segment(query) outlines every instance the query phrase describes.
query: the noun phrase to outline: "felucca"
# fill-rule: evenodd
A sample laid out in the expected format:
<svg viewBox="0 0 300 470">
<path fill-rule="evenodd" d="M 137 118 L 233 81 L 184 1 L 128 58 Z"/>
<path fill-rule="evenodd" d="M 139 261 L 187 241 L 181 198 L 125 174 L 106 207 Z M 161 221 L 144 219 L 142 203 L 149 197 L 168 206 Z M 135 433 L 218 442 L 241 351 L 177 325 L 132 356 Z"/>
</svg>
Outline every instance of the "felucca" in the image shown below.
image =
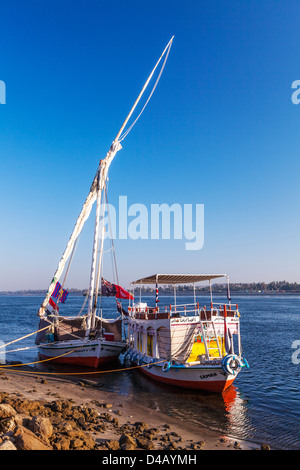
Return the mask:
<svg viewBox="0 0 300 470">
<path fill-rule="evenodd" d="M 36 339 L 41 359 L 50 359 L 54 362 L 98 368 L 102 363 L 114 360 L 126 347 L 126 341 L 122 334 L 123 315 L 117 319 L 106 319 L 104 315 L 99 312 L 99 288 L 101 294 L 103 290 L 118 298 L 130 298 L 130 294 L 118 285 L 109 283 L 102 278 L 103 258 L 104 225 L 103 208 L 107 194 L 106 189 L 108 170 L 117 152 L 122 148 L 121 143 L 135 124 L 148 103 L 159 80 L 164 67 L 173 41 L 172 36 L 144 85 L 138 97 L 111 145 L 106 157 L 100 162 L 89 192 L 76 223 L 43 302 L 39 310 L 39 332 Z M 96 204 L 96 212 L 89 288 L 86 298 L 88 305 L 86 314 L 83 309 L 73 317 L 59 315 L 59 304 L 65 303 L 68 293 L 64 287 L 77 242 L 84 225 L 88 218 L 95 202 Z M 162 64 L 158 77 L 146 102 L 134 122 L 127 129 L 126 127 L 160 63 Z M 64 272 L 63 283 L 59 282 Z"/>
</svg>

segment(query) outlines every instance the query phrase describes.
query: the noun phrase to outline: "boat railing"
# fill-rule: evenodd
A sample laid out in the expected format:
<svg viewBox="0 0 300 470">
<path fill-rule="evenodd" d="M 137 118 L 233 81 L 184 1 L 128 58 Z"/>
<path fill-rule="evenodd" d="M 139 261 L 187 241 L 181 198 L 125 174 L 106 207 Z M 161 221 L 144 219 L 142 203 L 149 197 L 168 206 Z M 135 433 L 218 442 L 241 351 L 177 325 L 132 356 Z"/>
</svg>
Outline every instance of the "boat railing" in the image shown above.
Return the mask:
<svg viewBox="0 0 300 470">
<path fill-rule="evenodd" d="M 227 317 L 232 317 L 237 315 L 239 311 L 238 309 L 238 305 L 237 303 L 235 304 L 227 303 L 229 304 L 220 303 L 214 303 L 216 302 L 211 303 L 211 309 L 217 309 L 219 312 L 219 316 L 225 316 L 225 313 Z"/>
<path fill-rule="evenodd" d="M 134 306 L 128 308 L 129 316 L 133 318 L 149 320 L 160 319 L 169 319 L 174 317 L 189 316 L 193 316 L 197 315 L 201 321 L 210 321 L 212 317 L 219 316 L 224 317 L 225 315 L 229 317 L 235 316 L 238 312 L 238 304 L 229 304 L 213 303 L 208 307 L 204 306 L 200 307 L 199 302 L 186 304 L 175 304 L 162 307 Z"/>
</svg>

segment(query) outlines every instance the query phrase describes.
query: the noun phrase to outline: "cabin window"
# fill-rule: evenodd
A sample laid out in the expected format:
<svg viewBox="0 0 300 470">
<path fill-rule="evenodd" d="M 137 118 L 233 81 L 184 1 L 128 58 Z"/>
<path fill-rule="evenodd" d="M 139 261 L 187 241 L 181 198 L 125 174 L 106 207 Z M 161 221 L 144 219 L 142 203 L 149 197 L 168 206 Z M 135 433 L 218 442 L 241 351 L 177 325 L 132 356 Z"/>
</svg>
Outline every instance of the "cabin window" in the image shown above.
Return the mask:
<svg viewBox="0 0 300 470">
<path fill-rule="evenodd" d="M 147 335 L 147 355 L 153 357 L 153 336 L 151 335 Z"/>
<path fill-rule="evenodd" d="M 142 337 L 141 332 L 138 332 L 137 337 L 137 350 L 141 351 L 142 353 Z"/>
</svg>

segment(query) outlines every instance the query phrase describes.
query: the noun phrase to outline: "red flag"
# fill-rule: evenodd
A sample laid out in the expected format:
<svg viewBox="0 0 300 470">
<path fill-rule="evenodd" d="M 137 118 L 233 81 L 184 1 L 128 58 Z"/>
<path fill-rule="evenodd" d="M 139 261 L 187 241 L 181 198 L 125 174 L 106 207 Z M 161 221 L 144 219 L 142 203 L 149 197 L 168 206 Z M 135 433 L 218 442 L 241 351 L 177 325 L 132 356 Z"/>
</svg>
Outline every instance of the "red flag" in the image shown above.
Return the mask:
<svg viewBox="0 0 300 470">
<path fill-rule="evenodd" d="M 49 305 L 51 305 L 51 306 L 54 310 L 58 311 L 59 309 L 55 302 L 51 299 L 53 298 L 50 298 L 49 301 Z"/>
<path fill-rule="evenodd" d="M 114 285 L 116 289 L 116 298 L 125 299 L 134 299 L 134 296 L 121 287 L 117 285 Z"/>
</svg>

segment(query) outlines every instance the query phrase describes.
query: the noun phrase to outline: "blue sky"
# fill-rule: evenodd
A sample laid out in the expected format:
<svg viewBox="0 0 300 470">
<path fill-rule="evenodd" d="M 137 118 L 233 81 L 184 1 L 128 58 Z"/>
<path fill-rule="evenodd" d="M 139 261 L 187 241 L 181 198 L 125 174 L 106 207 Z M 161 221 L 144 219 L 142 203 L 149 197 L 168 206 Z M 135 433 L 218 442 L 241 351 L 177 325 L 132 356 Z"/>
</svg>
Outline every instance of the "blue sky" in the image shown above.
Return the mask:
<svg viewBox="0 0 300 470">
<path fill-rule="evenodd" d="M 130 281 L 155 272 L 192 273 L 226 272 L 233 282 L 284 280 L 300 282 L 299 265 L 299 187 L 300 107 L 291 103 L 292 82 L 300 78 L 299 37 L 300 5 L 297 1 L 239 1 L 189 0 L 185 1 L 89 0 L 0 0 L 0 36 L 1 46 L 0 79 L 6 83 L 6 105 L 0 105 L 0 201 L 1 219 L 0 242 L 0 290 L 47 288 L 88 191 L 100 158 L 104 156 L 158 57 L 173 34 L 175 39 L 161 80 L 145 112 L 125 141 L 110 169 L 109 196 L 111 204 L 117 204 L 119 195 L 126 195 L 129 204 L 141 203 L 147 206 L 156 203 L 205 204 L 205 243 L 200 251 L 186 251 L 184 240 L 115 240 L 120 283 L 127 286 Z M 79 245 L 68 286 L 85 288 L 88 282 L 93 220 L 86 227 Z"/>
</svg>

